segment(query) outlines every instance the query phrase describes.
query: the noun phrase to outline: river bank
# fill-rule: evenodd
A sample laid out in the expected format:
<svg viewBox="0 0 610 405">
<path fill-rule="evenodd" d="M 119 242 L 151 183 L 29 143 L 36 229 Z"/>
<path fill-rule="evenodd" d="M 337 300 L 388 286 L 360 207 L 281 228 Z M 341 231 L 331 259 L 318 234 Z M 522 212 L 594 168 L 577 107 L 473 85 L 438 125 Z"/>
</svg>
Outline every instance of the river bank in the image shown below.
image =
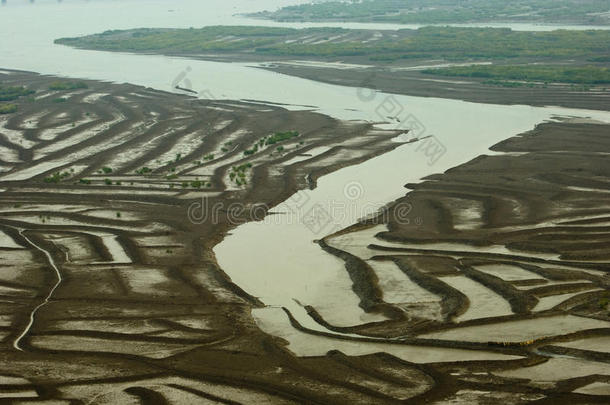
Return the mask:
<svg viewBox="0 0 610 405">
<path fill-rule="evenodd" d="M 147 28 L 106 32 L 85 36 L 56 39 L 54 43 L 85 50 L 168 56 L 245 65 L 252 65 L 275 72 L 320 82 L 404 95 L 463 100 L 473 102 L 512 105 L 558 106 L 585 109 L 607 110 L 610 98 L 610 78 L 605 53 L 609 50 L 599 46 L 608 40 L 608 30 L 588 31 L 518 32 L 507 29 L 439 27 L 424 27 L 417 30 L 354 30 L 339 28 L 315 28 L 245 27 L 215 26 L 196 29 L 169 29 Z M 461 69 L 445 70 L 446 66 L 461 66 Z M 476 70 L 470 65 L 478 65 Z"/>
<path fill-rule="evenodd" d="M 283 74 L 336 85 L 356 87 L 403 95 L 461 100 L 470 102 L 511 105 L 553 106 L 606 111 L 610 110 L 610 91 L 607 86 L 601 85 L 586 88 L 580 85 L 562 83 L 550 84 L 542 82 L 530 85 L 523 83 L 519 86 L 504 86 L 500 83 L 491 86 L 485 78 L 439 77 L 421 73 L 417 64 L 410 66 L 377 67 L 365 65 L 360 68 L 347 65 L 343 67 L 329 64 L 313 66 L 298 61 L 266 63 L 258 65 L 264 69 Z M 418 64 L 424 66 L 438 64 L 439 60 Z"/>
</svg>

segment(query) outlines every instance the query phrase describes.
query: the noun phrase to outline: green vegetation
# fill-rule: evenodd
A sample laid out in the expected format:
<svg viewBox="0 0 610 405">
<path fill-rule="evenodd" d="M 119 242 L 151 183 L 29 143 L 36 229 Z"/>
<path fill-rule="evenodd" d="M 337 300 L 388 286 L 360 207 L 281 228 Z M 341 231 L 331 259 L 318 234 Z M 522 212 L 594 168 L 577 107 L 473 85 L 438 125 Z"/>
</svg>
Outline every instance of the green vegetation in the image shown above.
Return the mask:
<svg viewBox="0 0 610 405">
<path fill-rule="evenodd" d="M 152 172 L 152 169 L 151 169 L 147 167 L 143 167 L 135 171 L 135 173 L 140 175 L 144 175 L 148 174 Z"/>
<path fill-rule="evenodd" d="M 194 179 L 196 180 L 188 181 L 184 181 L 180 183 L 181 187 L 184 188 L 188 188 L 189 186 L 196 189 L 199 189 L 203 187 L 208 187 L 208 188 L 212 187 L 212 186 L 211 182 L 207 182 L 203 181 L 198 178 Z M 174 184 L 169 184 L 169 188 L 172 189 L 174 188 Z"/>
<path fill-rule="evenodd" d="M 67 101 L 67 98 L 59 97 L 60 98 L 55 98 L 51 100 L 54 103 L 62 103 Z"/>
<path fill-rule="evenodd" d="M 0 104 L 0 114 L 7 114 L 16 112 L 18 109 L 17 105 L 16 104 L 4 103 L 2 104 Z"/>
<path fill-rule="evenodd" d="M 64 38 L 56 40 L 55 43 L 73 46 L 115 51 L 149 51 L 163 49 L 169 51 L 173 48 L 177 52 L 197 52 L 231 50 L 245 50 L 269 44 L 286 35 L 292 33 L 294 29 L 269 27 L 255 27 L 211 26 L 198 29 L 151 29 L 147 28 L 130 30 L 113 30 L 81 38 Z M 221 38 L 231 37 L 235 35 L 245 38 L 241 41 L 222 41 Z M 178 43 L 180 48 L 174 48 Z"/>
<path fill-rule="evenodd" d="M 91 184 L 91 180 L 87 179 L 80 179 L 79 182 L 80 183 L 82 184 L 89 185 Z"/>
<path fill-rule="evenodd" d="M 113 169 L 109 167 L 102 167 L 102 169 L 101 169 L 103 173 L 107 174 L 112 173 Z"/>
<path fill-rule="evenodd" d="M 284 141 L 292 138 L 297 137 L 300 135 L 298 131 L 287 131 L 285 132 L 277 132 L 274 134 L 267 137 L 265 141 L 265 145 L 272 145 L 276 143 Z"/>
<path fill-rule="evenodd" d="M 244 155 L 247 156 L 253 155 L 254 153 L 258 152 L 258 145 L 255 145 L 254 147 L 250 149 L 246 149 L 244 152 Z"/>
<path fill-rule="evenodd" d="M 16 100 L 21 97 L 28 96 L 35 93 L 33 90 L 30 90 L 22 86 L 6 86 L 0 85 L 0 101 L 12 101 Z M 18 105 L 13 103 L 0 103 L 0 114 L 7 114 L 14 113 L 18 111 Z"/>
<path fill-rule="evenodd" d="M 497 79 L 485 82 L 489 84 L 503 85 L 506 87 L 515 87 L 519 86 L 519 82 L 501 82 L 496 80 L 516 80 L 528 82 L 536 81 L 541 82 L 567 83 L 586 84 L 606 84 L 610 83 L 610 69 L 605 67 L 587 66 L 578 67 L 549 65 L 521 65 L 517 66 L 495 65 L 474 65 L 470 66 L 464 66 L 422 70 L 422 73 L 434 75 Z"/>
<path fill-rule="evenodd" d="M 610 55 L 610 30 L 586 30 L 582 31 L 564 30 L 541 32 L 513 31 L 501 28 L 424 27 L 416 30 L 399 30 L 373 41 L 361 41 L 371 32 L 364 30 L 350 30 L 338 28 L 308 28 L 304 29 L 245 27 L 206 27 L 201 29 L 145 29 L 119 31 L 76 38 L 59 39 L 55 42 L 77 47 L 100 50 L 156 52 L 170 54 L 196 54 L 210 52 L 247 52 L 261 55 L 333 58 L 351 56 L 363 57 L 375 61 L 389 61 L 418 58 L 468 59 L 529 57 L 580 58 L 592 58 Z M 339 34 L 343 35 L 341 41 L 317 42 L 304 40 L 313 37 L 325 38 Z"/>
<path fill-rule="evenodd" d="M 610 62 L 610 55 L 604 55 L 606 56 L 595 57 L 589 58 L 588 61 L 593 62 Z"/>
<path fill-rule="evenodd" d="M 245 156 L 249 156 L 254 154 L 258 152 L 259 148 L 263 148 L 265 146 L 273 145 L 277 143 L 281 142 L 300 136 L 299 131 L 288 131 L 284 132 L 277 132 L 273 134 L 266 137 L 261 138 L 251 149 L 247 149 L 243 152 Z"/>
<path fill-rule="evenodd" d="M 109 186 L 110 185 L 112 185 L 112 183 L 111 179 L 107 178 L 105 178 L 104 181 L 105 184 Z"/>
<path fill-rule="evenodd" d="M 58 90 L 60 91 L 67 90 L 84 89 L 89 87 L 86 83 L 79 81 L 76 82 L 72 81 L 54 81 L 49 85 L 49 89 L 52 90 Z"/>
<path fill-rule="evenodd" d="M 246 185 L 247 183 L 246 174 L 247 170 L 252 168 L 252 163 L 246 163 L 238 166 L 233 166 L 229 175 L 230 180 L 236 182 L 234 183 L 238 186 Z M 212 187 L 210 182 L 208 187 Z"/>
<path fill-rule="evenodd" d="M 20 97 L 30 95 L 35 93 L 33 90 L 29 90 L 22 86 L 11 86 L 7 87 L 0 85 L 0 101 L 12 101 L 17 99 Z"/>
<path fill-rule="evenodd" d="M 497 86 L 507 88 L 529 87 L 531 88 L 540 87 L 540 85 L 536 83 L 532 82 L 515 81 L 493 80 L 487 80 L 482 82 L 484 84 L 493 86 Z M 546 82 L 545 84 L 542 86 L 546 86 Z"/>
<path fill-rule="evenodd" d="M 44 182 L 47 183 L 58 183 L 63 180 L 71 176 L 71 172 L 56 172 L 49 176 L 45 178 L 44 177 Z"/>
<path fill-rule="evenodd" d="M 588 24 L 609 24 L 608 18 L 600 14 L 608 11 L 608 0 L 459 0 L 350 0 L 348 1 L 337 1 L 289 6 L 274 12 L 253 13 L 252 16 L 284 21 L 347 21 L 401 23 L 426 23 L 430 24 L 505 21 Z"/>
</svg>

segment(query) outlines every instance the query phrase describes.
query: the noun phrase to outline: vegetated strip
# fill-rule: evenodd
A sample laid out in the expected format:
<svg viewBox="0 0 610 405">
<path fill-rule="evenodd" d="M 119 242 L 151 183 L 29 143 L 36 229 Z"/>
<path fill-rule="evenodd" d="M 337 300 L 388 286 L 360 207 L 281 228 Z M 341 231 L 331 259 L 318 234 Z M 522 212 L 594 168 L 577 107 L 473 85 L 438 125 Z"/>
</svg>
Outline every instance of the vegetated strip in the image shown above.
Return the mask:
<svg viewBox="0 0 610 405">
<path fill-rule="evenodd" d="M 590 59 L 610 55 L 610 30 L 593 30 L 575 31 L 561 30 L 542 32 L 513 31 L 507 28 L 423 27 L 416 30 L 380 31 L 381 37 L 375 38 L 370 30 L 352 30 L 340 28 L 306 28 L 302 29 L 266 27 L 211 26 L 198 29 L 148 29 L 115 30 L 81 37 L 56 39 L 55 43 L 81 48 L 110 51 L 151 52 L 174 54 L 241 53 L 254 60 L 262 56 L 306 56 L 324 59 L 349 56 L 360 56 L 372 61 L 392 61 L 404 59 L 439 58 L 459 60 L 489 58 L 541 57 L 569 59 L 581 58 Z M 332 39 L 341 34 L 341 41 Z"/>
<path fill-rule="evenodd" d="M 495 0 L 464 0 L 458 1 L 436 0 L 365 0 L 363 1 L 340 1 L 318 2 L 284 7 L 274 11 L 266 11 L 249 14 L 250 17 L 270 19 L 277 21 L 344 21 L 398 23 L 404 24 L 413 23 L 441 23 L 504 22 L 508 21 L 585 24 L 608 24 L 610 21 L 607 16 L 608 6 L 606 0 L 515 0 L 511 1 Z"/>
<path fill-rule="evenodd" d="M 479 78 L 490 79 L 490 84 L 494 84 L 493 80 L 514 80 L 524 82 L 530 82 L 534 81 L 543 82 L 550 82 L 584 84 L 610 84 L 610 68 L 601 66 L 568 66 L 546 65 L 473 65 L 469 66 L 460 66 L 443 68 L 429 69 L 421 70 L 425 74 L 443 76 Z M 517 87 L 520 82 L 510 82 L 504 84 L 512 84 Z"/>
</svg>

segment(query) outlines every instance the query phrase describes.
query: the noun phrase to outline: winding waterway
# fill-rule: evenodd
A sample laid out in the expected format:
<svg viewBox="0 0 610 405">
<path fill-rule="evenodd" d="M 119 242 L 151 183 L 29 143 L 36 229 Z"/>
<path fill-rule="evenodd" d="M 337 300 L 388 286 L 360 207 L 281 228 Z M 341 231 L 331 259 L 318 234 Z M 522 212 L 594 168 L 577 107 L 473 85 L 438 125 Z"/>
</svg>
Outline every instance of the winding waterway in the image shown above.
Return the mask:
<svg viewBox="0 0 610 405">
<path fill-rule="evenodd" d="M 405 144 L 393 151 L 356 166 L 346 168 L 321 178 L 316 189 L 304 191 L 274 209 L 278 213 L 264 221 L 242 225 L 214 249 L 221 268 L 243 289 L 262 300 L 269 308 L 253 311 L 262 329 L 289 339 L 294 346 L 303 341 L 292 329 L 280 307 L 287 307 L 304 326 L 314 329 L 324 330 L 306 314 L 301 305 L 312 305 L 332 324 L 347 326 L 384 318 L 362 312 L 341 261 L 321 250 L 313 240 L 351 224 L 367 213 L 403 195 L 405 183 L 418 181 L 427 175 L 442 172 L 488 151 L 489 146 L 516 134 L 532 129 L 535 125 L 556 115 L 571 115 L 610 121 L 610 113 L 551 107 L 507 106 L 480 104 L 433 98 L 422 98 L 358 91 L 353 88 L 325 84 L 283 75 L 237 63 L 232 64 L 153 55 L 138 55 L 78 50 L 52 44 L 55 38 L 88 34 L 106 30 L 142 27 L 182 27 L 227 24 L 302 26 L 325 25 L 380 29 L 380 24 L 280 24 L 237 17 L 234 13 L 276 8 L 280 4 L 294 4 L 302 1 L 216 1 L 183 0 L 170 3 L 157 0 L 87 1 L 68 0 L 61 3 L 40 1 L 34 4 L 11 2 L 0 8 L 0 26 L 11 36 L 0 44 L 0 67 L 33 71 L 46 74 L 130 83 L 172 92 L 175 80 L 188 79 L 193 89 L 213 98 L 234 99 L 252 99 L 287 104 L 296 109 L 314 105 L 320 111 L 337 118 L 379 122 L 391 115 L 407 119 L 416 118 L 425 128 L 423 135 L 432 135 L 445 151 L 434 163 L 416 144 Z M 313 227 L 302 219 L 316 206 L 325 208 L 330 218 L 324 226 Z M 341 342 L 346 353 L 378 351 L 380 347 L 363 343 L 350 347 Z M 325 351 L 330 347 L 309 340 L 307 355 Z M 550 29 L 555 27 L 508 24 L 517 29 Z M 395 123 L 384 126 L 393 129 L 401 124 Z M 400 27 L 383 25 L 382 28 L 395 29 Z"/>
</svg>

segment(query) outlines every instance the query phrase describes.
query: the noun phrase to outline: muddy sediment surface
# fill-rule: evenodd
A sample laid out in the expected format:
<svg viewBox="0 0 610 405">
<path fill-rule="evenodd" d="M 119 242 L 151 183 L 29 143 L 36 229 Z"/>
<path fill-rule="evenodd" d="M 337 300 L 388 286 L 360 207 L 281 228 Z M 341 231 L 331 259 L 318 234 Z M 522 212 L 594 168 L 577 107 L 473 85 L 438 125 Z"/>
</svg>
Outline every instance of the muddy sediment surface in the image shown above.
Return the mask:
<svg viewBox="0 0 610 405">
<path fill-rule="evenodd" d="M 382 312 L 389 320 L 346 328 L 334 327 L 311 307 L 309 315 L 329 332 L 311 331 L 288 316 L 290 334 L 267 334 L 257 327 L 251 312 L 263 304 L 230 281 L 217 264 L 211 249 L 238 224 L 264 218 L 268 209 L 300 189 L 314 186 L 317 177 L 393 149 L 395 133 L 374 129 L 370 124 L 341 122 L 313 112 L 291 112 L 279 107 L 244 102 L 201 100 L 134 86 L 85 81 L 86 88 L 48 90 L 56 78 L 9 70 L 0 75 L 3 85 L 24 85 L 37 93 L 17 101 L 18 111 L 0 117 L 0 401 L 15 403 L 175 404 L 192 403 L 248 404 L 327 403 L 389 404 L 398 403 L 519 403 L 538 400 L 549 403 L 607 403 L 609 314 L 604 304 L 607 292 L 608 168 L 604 160 L 609 152 L 608 126 L 567 122 L 541 125 L 534 131 L 498 144 L 496 156 L 481 157 L 420 184 L 405 197 L 413 207 L 409 221 L 391 216 L 361 224 L 324 241 L 327 252 L 344 261 L 364 310 Z M 377 236 L 367 243 L 367 257 L 336 238 L 357 236 L 375 226 Z M 401 302 L 416 293 L 421 299 Z M 299 136 L 279 135 L 298 130 Z"/>
<path fill-rule="evenodd" d="M 471 102 L 511 105 L 555 106 L 606 111 L 610 110 L 610 92 L 606 86 L 602 85 L 586 89 L 581 86 L 561 83 L 551 84 L 540 83 L 532 86 L 512 87 L 504 87 L 485 83 L 485 79 L 435 76 L 421 73 L 419 65 L 436 65 L 440 61 L 419 62 L 413 66 L 367 66 L 363 60 L 363 67 L 355 68 L 348 65 L 338 68 L 331 65 L 320 66 L 304 63 L 283 61 L 265 64 L 263 68 L 280 73 L 331 84 L 373 89 L 389 93 L 421 97 L 431 97 L 462 100 Z"/>
<path fill-rule="evenodd" d="M 355 287 L 370 279 L 377 284 L 365 291 L 359 286 L 363 302 L 373 301 L 388 314 L 391 308 L 404 310 L 404 314 L 384 322 L 362 325 L 347 331 L 327 325 L 337 332 L 352 332 L 378 339 L 398 339 L 408 343 L 468 348 L 512 348 L 530 360 L 526 363 L 504 362 L 474 366 L 466 364 L 439 367 L 455 378 L 456 387 L 465 384 L 476 392 L 460 398 L 460 390 L 453 397 L 459 403 L 483 403 L 493 397 L 506 399 L 508 403 L 526 403 L 525 392 L 546 403 L 597 403 L 607 401 L 610 387 L 607 346 L 610 342 L 610 235 L 610 168 L 607 163 L 610 147 L 610 125 L 566 119 L 538 125 L 534 130 L 500 142 L 491 148 L 493 152 L 437 175 L 430 176 L 420 183 L 406 185 L 411 191 L 395 202 L 377 219 L 363 222 L 324 240 L 324 246 L 337 246 L 332 253 L 343 258 L 354 274 L 366 262 L 374 272 L 354 282 Z M 398 285 L 423 297 L 417 289 L 425 290 L 440 299 L 422 299 L 416 307 L 407 296 L 397 300 Z M 408 215 L 392 207 L 412 207 Z M 362 258 L 359 264 L 353 255 Z"/>
<path fill-rule="evenodd" d="M 0 116 L 0 341 L 0 399 L 16 402 L 32 400 L 53 403 L 289 403 L 340 401 L 345 398 L 374 398 L 377 392 L 347 381 L 347 372 L 339 381 L 319 368 L 326 363 L 352 370 L 331 357 L 302 361 L 286 351 L 282 342 L 257 330 L 249 312 L 260 303 L 229 280 L 215 262 L 211 248 L 239 223 L 263 218 L 267 210 L 299 189 L 313 186 L 317 176 L 396 148 L 395 132 L 376 130 L 370 124 L 340 122 L 315 112 L 291 112 L 278 107 L 242 102 L 201 100 L 130 85 L 117 85 L 88 81 L 66 90 L 49 90 L 53 83 L 71 81 L 17 71 L 3 71 L 0 78 L 4 86 L 25 86 L 36 93 L 17 100 L 18 112 Z M 409 369 L 415 378 L 422 372 Z M 296 130 L 299 136 L 285 135 Z"/>
</svg>

